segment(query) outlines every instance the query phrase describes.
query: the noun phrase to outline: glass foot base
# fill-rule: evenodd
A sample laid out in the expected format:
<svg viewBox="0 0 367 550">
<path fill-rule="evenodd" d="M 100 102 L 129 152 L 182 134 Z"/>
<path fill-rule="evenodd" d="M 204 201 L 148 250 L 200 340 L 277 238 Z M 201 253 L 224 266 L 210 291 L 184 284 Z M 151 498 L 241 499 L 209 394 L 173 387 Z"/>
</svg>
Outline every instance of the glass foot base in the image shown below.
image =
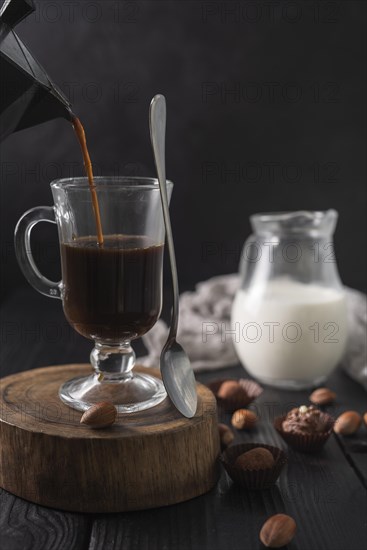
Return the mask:
<svg viewBox="0 0 367 550">
<path fill-rule="evenodd" d="M 164 400 L 167 395 L 162 381 L 150 375 L 137 373 L 130 377 L 123 379 L 106 379 L 99 381 L 98 375 L 94 374 L 87 377 L 79 377 L 69 380 L 60 387 L 59 396 L 64 403 L 73 408 L 81 411 L 85 411 L 94 404 L 103 401 L 107 401 L 113 403 L 119 413 L 131 413 L 151 408 L 157 405 Z"/>
</svg>

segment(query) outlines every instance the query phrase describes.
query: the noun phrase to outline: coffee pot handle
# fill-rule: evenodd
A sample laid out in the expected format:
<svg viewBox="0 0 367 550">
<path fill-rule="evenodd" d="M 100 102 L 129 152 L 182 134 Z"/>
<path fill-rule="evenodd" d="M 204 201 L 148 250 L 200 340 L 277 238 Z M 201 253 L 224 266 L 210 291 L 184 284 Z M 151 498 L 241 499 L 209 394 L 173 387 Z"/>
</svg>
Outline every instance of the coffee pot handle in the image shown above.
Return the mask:
<svg viewBox="0 0 367 550">
<path fill-rule="evenodd" d="M 40 293 L 53 298 L 61 298 L 62 283 L 51 281 L 42 275 L 38 269 L 32 255 L 30 240 L 32 228 L 38 223 L 42 221 L 56 224 L 54 207 L 39 206 L 25 212 L 18 222 L 15 231 L 14 240 L 16 257 L 23 274 L 30 284 Z"/>
</svg>

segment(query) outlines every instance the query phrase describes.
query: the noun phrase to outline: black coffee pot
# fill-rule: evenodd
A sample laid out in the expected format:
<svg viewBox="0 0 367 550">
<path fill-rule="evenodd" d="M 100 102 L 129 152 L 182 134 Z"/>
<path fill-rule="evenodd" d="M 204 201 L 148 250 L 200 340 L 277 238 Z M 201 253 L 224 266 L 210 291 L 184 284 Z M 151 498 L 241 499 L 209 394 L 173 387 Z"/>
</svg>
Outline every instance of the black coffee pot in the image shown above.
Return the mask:
<svg viewBox="0 0 367 550">
<path fill-rule="evenodd" d="M 35 7 L 33 0 L 5 0 L 0 12 L 0 75 L 1 79 L 0 90 L 0 140 L 4 139 L 10 134 L 17 131 L 55 118 L 62 117 L 70 120 L 72 116 L 71 107 L 69 101 L 50 79 L 45 71 L 22 42 L 12 28 L 28 15 L 34 11 Z"/>
</svg>

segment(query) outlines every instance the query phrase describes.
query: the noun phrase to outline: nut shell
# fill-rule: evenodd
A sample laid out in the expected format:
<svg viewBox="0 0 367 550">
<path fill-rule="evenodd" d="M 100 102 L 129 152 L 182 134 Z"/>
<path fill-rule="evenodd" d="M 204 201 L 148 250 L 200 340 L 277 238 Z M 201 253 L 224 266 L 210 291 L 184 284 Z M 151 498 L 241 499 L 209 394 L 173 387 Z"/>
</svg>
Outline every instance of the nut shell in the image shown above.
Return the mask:
<svg viewBox="0 0 367 550">
<path fill-rule="evenodd" d="M 222 423 L 218 423 L 218 428 L 222 450 L 229 446 L 232 442 L 234 439 L 234 434 L 230 428 L 226 425 Z"/>
<path fill-rule="evenodd" d="M 253 428 L 257 422 L 258 418 L 254 412 L 246 409 L 240 409 L 236 411 L 232 414 L 231 422 L 233 427 L 239 430 L 249 430 Z"/>
<path fill-rule="evenodd" d="M 336 398 L 336 393 L 329 389 L 330 388 L 322 387 L 324 388 L 319 388 L 312 392 L 309 398 L 312 403 L 316 405 L 325 405 L 330 404 L 334 402 Z"/>
<path fill-rule="evenodd" d="M 259 470 L 268 468 L 272 468 L 274 465 L 274 459 L 272 453 L 264 447 L 258 447 L 245 452 L 236 458 L 234 465 L 245 470 Z"/>
<path fill-rule="evenodd" d="M 338 434 L 345 435 L 352 435 L 358 430 L 362 423 L 362 417 L 358 412 L 354 411 L 346 411 L 339 416 L 336 421 L 334 427 L 334 432 Z"/>
<path fill-rule="evenodd" d="M 99 429 L 104 428 L 111 425 L 115 422 L 117 415 L 117 409 L 112 403 L 108 402 L 100 402 L 90 407 L 90 408 L 85 411 L 80 420 L 80 423 L 88 426 L 94 429 Z"/>
<path fill-rule="evenodd" d="M 260 532 L 260 540 L 267 548 L 280 548 L 289 544 L 294 537 L 297 527 L 293 518 L 285 514 L 277 514 L 270 517 L 264 524 Z"/>
</svg>

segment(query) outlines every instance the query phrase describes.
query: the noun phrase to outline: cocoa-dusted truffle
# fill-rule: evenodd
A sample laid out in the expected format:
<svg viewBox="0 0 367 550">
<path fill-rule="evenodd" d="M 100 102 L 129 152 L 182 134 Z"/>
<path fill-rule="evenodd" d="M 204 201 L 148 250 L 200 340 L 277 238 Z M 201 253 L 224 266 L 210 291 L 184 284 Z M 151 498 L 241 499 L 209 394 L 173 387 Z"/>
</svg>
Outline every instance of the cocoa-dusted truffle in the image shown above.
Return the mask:
<svg viewBox="0 0 367 550">
<path fill-rule="evenodd" d="M 269 450 L 263 447 L 256 447 L 238 456 L 235 462 L 235 466 L 247 470 L 260 470 L 266 468 L 272 468 L 274 464 L 274 460 L 273 455 Z"/>
<path fill-rule="evenodd" d="M 220 457 L 220 460 L 231 479 L 236 483 L 247 489 L 256 490 L 268 489 L 275 483 L 278 478 L 283 467 L 287 461 L 287 455 L 279 448 L 261 443 L 241 443 L 243 444 L 232 445 L 226 448 Z"/>
<path fill-rule="evenodd" d="M 302 435 L 320 433 L 325 432 L 328 428 L 328 427 L 325 421 L 325 415 L 318 409 L 314 406 L 306 406 L 305 405 L 292 409 L 286 416 L 282 423 L 282 429 L 284 432 Z"/>
</svg>

